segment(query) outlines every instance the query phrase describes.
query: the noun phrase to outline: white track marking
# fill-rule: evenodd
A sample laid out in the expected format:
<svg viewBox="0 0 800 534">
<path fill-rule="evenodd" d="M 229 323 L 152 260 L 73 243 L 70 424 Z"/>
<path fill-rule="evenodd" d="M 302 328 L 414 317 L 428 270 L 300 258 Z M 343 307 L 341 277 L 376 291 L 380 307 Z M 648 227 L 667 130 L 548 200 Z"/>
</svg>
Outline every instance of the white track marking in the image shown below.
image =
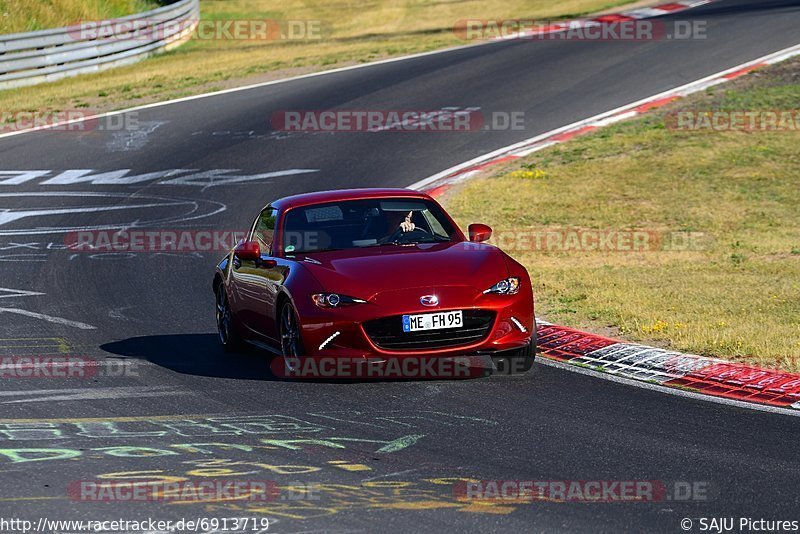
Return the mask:
<svg viewBox="0 0 800 534">
<path fill-rule="evenodd" d="M 117 230 L 121 228 L 129 228 L 147 226 L 153 227 L 159 224 L 186 222 L 213 216 L 226 210 L 226 205 L 215 201 L 167 197 L 152 195 L 140 196 L 135 194 L 57 191 L 9 193 L 0 192 L 0 198 L 9 197 L 19 198 L 26 197 L 69 197 L 118 198 L 124 200 L 140 199 L 150 201 L 145 204 L 129 205 L 116 204 L 111 206 L 79 208 L 43 208 L 36 210 L 31 209 L 16 211 L 5 209 L 0 210 L 0 226 L 30 216 L 43 216 L 60 213 L 64 214 L 81 213 L 85 211 L 99 212 L 108 211 L 118 212 L 128 209 L 142 209 L 156 207 L 169 207 L 186 206 L 189 211 L 185 215 L 142 221 L 138 219 L 133 222 L 100 225 L 65 227 L 44 227 L 0 230 L 0 236 L 57 234 L 89 230 Z M 207 207 L 207 213 L 201 212 L 201 207 Z"/>
<path fill-rule="evenodd" d="M 0 298 L 11 298 L 31 296 L 36 296 L 45 295 L 45 293 L 15 289 L 5 288 L 0 287 L 0 292 L 4 292 L 9 294 L 0 294 Z"/>
<path fill-rule="evenodd" d="M 86 206 L 70 208 L 59 208 L 37 209 L 23 210 L 13 211 L 9 209 L 4 209 L 0 210 L 0 225 L 2 225 L 28 217 L 81 213 L 117 211 L 133 209 L 139 209 L 159 207 L 163 207 L 164 203 L 151 203 L 147 204 L 139 204 L 108 206 L 102 206 L 92 207 Z"/>
<path fill-rule="evenodd" d="M 30 389 L 15 391 L 0 391 L 0 397 L 18 397 L 44 395 L 60 395 L 73 393 L 77 393 L 83 391 L 93 390 L 94 391 L 99 390 L 120 389 L 120 388 L 93 388 L 70 388 L 30 390 Z M 131 389 L 130 387 L 125 387 L 121 389 Z"/>
<path fill-rule="evenodd" d="M 47 178 L 38 184 L 43 186 L 84 184 L 89 185 L 137 185 L 147 181 L 162 185 L 187 185 L 207 187 L 220 185 L 235 184 L 301 174 L 320 172 L 320 169 L 289 169 L 249 175 L 234 175 L 241 169 L 168 169 L 130 176 L 131 168 L 106 171 L 96 171 L 92 169 L 71 169 L 60 171 L 56 176 L 49 176 L 56 171 L 48 170 L 25 171 L 21 170 L 0 170 L 0 185 L 7 186 L 26 184 L 36 179 Z"/>
<path fill-rule="evenodd" d="M 185 390 L 178 390 L 171 386 L 144 387 L 138 386 L 133 387 L 81 388 L 58 390 L 51 390 L 33 391 L 21 393 L 13 392 L 3 392 L 2 396 L 27 395 L 32 395 L 42 394 L 42 396 L 8 401 L 3 401 L 2 404 L 11 404 L 36 402 L 69 401 L 150 397 L 189 395 L 193 393 Z"/>
<path fill-rule="evenodd" d="M 0 309 L 0 313 L 12 313 L 38 319 L 53 323 L 86 330 L 96 329 L 96 327 L 80 322 L 66 319 L 59 317 L 43 314 L 22 309 L 16 308 L 8 308 L 4 307 Z"/>
</svg>

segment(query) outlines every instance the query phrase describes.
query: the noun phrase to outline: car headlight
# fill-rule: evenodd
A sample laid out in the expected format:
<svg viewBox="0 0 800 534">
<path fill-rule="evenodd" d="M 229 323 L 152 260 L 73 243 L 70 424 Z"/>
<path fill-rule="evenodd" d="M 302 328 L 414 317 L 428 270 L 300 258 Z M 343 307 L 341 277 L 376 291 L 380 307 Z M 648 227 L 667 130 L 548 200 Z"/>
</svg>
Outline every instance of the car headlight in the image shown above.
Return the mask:
<svg viewBox="0 0 800 534">
<path fill-rule="evenodd" d="M 520 288 L 520 280 L 516 277 L 510 277 L 500 281 L 482 293 L 489 294 L 512 295 L 518 293 Z"/>
<path fill-rule="evenodd" d="M 321 308 L 334 308 L 356 304 L 366 303 L 365 300 L 355 298 L 335 293 L 321 293 L 319 294 L 312 294 L 311 297 L 316 305 Z"/>
</svg>

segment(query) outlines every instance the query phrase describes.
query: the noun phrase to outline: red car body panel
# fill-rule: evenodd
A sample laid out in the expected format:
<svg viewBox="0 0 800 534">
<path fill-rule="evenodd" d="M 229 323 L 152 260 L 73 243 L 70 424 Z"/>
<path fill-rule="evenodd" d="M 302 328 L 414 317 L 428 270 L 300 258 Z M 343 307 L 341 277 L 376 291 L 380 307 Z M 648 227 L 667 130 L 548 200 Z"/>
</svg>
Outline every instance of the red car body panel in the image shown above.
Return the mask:
<svg viewBox="0 0 800 534">
<path fill-rule="evenodd" d="M 278 213 L 272 254 L 266 267 L 265 262 L 238 260 L 232 250 L 217 268 L 214 285 L 223 284 L 230 300 L 235 327 L 243 339 L 265 346 L 279 347 L 276 319 L 282 299 L 288 299 L 296 310 L 306 357 L 416 357 L 426 355 L 451 356 L 502 352 L 521 349 L 530 344 L 534 327 L 534 303 L 529 276 L 524 267 L 492 245 L 469 242 L 451 219 L 454 231 L 450 242 L 301 253 L 294 256 L 283 254 L 282 233 L 286 213 L 298 207 L 339 201 L 375 198 L 421 199 L 435 204 L 435 200 L 423 193 L 402 189 L 359 189 L 314 193 L 287 197 L 270 204 Z M 477 341 L 438 348 L 388 348 L 380 346 L 368 334 L 364 323 L 390 317 L 450 310 L 472 311 L 494 316 L 486 334 Z M 311 299 L 311 294 L 324 292 L 347 295 L 367 302 L 338 308 L 320 308 Z M 508 277 L 520 278 L 520 291 L 512 295 L 485 294 L 488 288 Z M 424 306 L 420 300 L 425 294 L 438 296 L 438 306 Z M 322 348 L 323 343 L 337 332 L 336 337 Z"/>
</svg>

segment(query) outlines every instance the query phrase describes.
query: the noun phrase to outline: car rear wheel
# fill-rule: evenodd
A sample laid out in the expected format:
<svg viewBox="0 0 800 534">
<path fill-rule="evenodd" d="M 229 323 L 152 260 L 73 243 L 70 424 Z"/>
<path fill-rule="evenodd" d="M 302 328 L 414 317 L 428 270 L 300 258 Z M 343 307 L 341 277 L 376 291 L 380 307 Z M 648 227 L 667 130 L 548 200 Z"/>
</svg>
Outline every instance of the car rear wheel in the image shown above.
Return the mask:
<svg viewBox="0 0 800 534">
<path fill-rule="evenodd" d="M 220 283 L 217 288 L 216 295 L 216 320 L 220 342 L 227 352 L 233 352 L 243 349 L 244 343 L 234 328 L 231 308 L 224 285 Z"/>
<path fill-rule="evenodd" d="M 279 331 L 281 344 L 281 348 L 287 371 L 293 372 L 299 369 L 300 361 L 303 352 L 300 328 L 296 313 L 291 303 L 287 301 L 283 305 L 279 317 Z"/>
</svg>

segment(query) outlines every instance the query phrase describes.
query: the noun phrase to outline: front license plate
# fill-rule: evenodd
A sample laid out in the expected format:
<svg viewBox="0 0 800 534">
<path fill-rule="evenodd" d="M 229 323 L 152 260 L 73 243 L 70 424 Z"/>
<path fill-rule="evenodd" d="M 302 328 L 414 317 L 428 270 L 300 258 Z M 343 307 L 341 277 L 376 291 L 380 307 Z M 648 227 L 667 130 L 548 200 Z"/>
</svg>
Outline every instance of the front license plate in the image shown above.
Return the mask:
<svg viewBox="0 0 800 534">
<path fill-rule="evenodd" d="M 406 332 L 444 329 L 461 327 L 463 324 L 463 316 L 462 311 L 456 311 L 442 312 L 402 316 L 403 331 Z"/>
</svg>

